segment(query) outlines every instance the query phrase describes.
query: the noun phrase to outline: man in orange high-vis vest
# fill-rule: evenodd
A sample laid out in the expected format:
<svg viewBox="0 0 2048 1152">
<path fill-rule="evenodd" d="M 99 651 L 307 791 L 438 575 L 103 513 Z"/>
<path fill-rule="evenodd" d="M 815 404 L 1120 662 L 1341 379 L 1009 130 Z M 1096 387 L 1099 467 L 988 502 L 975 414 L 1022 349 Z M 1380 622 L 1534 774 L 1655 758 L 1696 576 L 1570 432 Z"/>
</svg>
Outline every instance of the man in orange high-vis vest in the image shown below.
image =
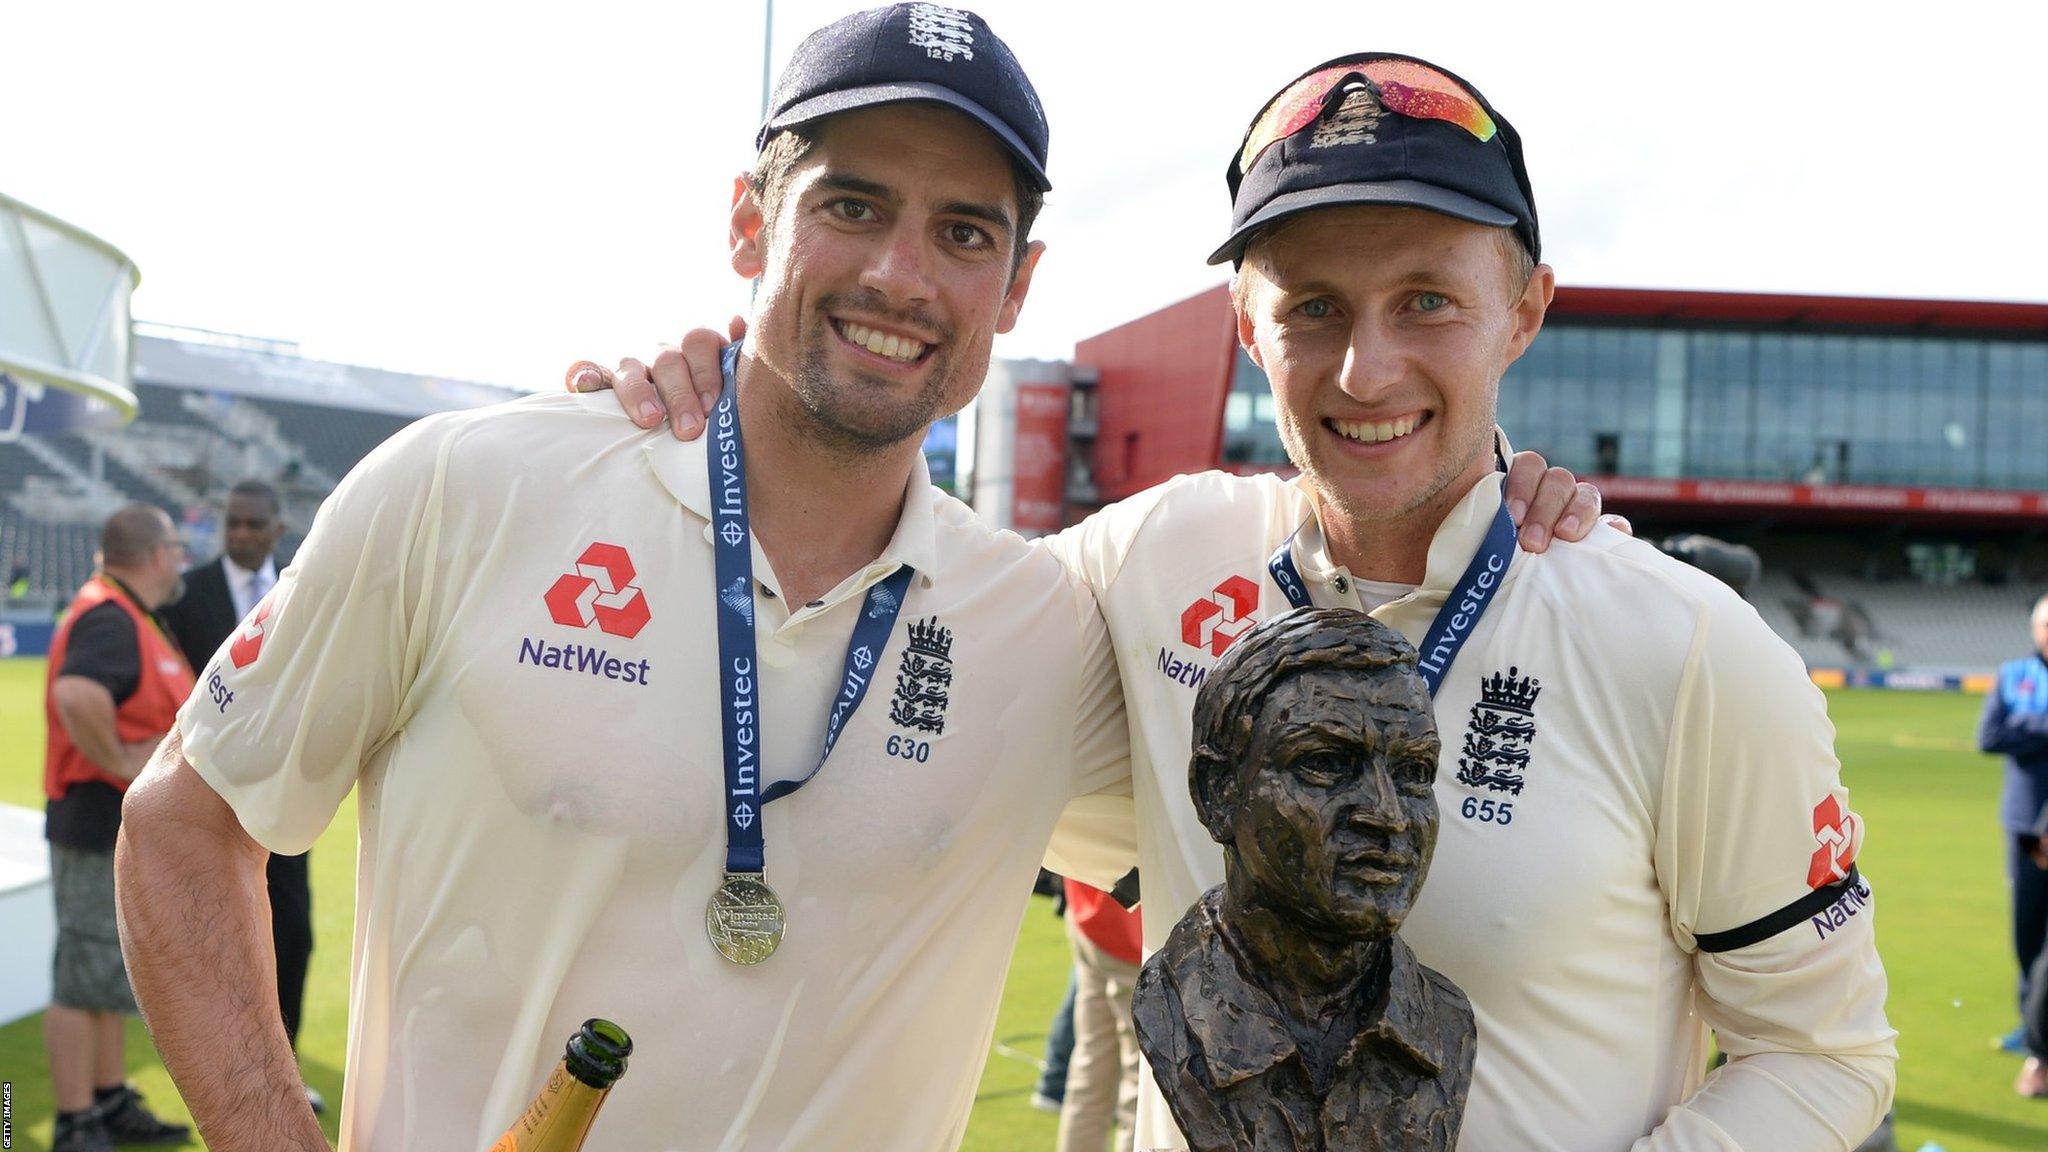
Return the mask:
<svg viewBox="0 0 2048 1152">
<path fill-rule="evenodd" d="M 113 859 L 123 795 L 169 727 L 194 684 L 192 669 L 154 611 L 177 596 L 185 554 L 172 523 L 162 509 L 132 503 L 113 513 L 101 530 L 101 569 L 79 590 L 52 639 L 46 697 L 47 738 L 44 781 L 58 931 L 52 1003 L 45 1016 L 45 1036 L 58 1112 L 52 1152 L 97 1152 L 119 1143 L 182 1143 L 190 1128 L 163 1122 L 148 1111 L 125 1079 L 124 1017 L 137 1012 L 120 949 L 115 913 Z"/>
</svg>

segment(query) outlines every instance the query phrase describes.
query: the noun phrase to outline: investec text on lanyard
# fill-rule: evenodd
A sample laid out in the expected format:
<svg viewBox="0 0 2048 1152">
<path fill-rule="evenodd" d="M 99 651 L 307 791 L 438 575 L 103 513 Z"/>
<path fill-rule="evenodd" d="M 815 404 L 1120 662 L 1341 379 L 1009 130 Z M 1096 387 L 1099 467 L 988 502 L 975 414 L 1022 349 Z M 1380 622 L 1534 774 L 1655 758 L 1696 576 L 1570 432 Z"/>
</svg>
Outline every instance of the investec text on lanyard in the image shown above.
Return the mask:
<svg viewBox="0 0 2048 1152">
<path fill-rule="evenodd" d="M 706 930 L 718 951 L 734 963 L 753 964 L 766 959 L 779 945 L 786 923 L 785 909 L 765 880 L 765 858 L 761 811 L 767 803 L 802 788 L 822 768 L 841 732 L 866 695 L 872 669 L 884 651 L 914 572 L 907 564 L 870 588 L 849 642 L 840 691 L 833 704 L 817 765 L 801 778 L 761 787 L 760 738 L 763 708 L 758 670 L 752 549 L 746 503 L 743 449 L 736 403 L 736 366 L 740 345 L 734 344 L 723 354 L 723 391 L 709 419 L 708 471 L 713 505 L 715 576 L 714 600 L 721 693 L 727 852 L 723 880 L 706 910 Z"/>
<path fill-rule="evenodd" d="M 1420 658 L 1418 667 L 1433 698 L 1447 671 L 1498 590 L 1515 548 L 1515 526 L 1503 500 L 1481 545 L 1430 626 L 1418 650 Z M 1268 561 L 1269 572 L 1293 607 L 1300 608 L 1312 605 L 1304 583 L 1292 559 L 1291 548 L 1295 534 L 1290 534 Z"/>
</svg>

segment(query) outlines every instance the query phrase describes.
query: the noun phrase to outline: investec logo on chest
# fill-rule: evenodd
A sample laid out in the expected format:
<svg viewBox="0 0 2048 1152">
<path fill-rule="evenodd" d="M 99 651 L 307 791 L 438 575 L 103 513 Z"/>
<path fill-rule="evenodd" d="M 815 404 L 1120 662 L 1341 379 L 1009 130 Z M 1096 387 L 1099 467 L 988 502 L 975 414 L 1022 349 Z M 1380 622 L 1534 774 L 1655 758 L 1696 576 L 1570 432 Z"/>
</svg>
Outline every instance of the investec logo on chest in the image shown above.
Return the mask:
<svg viewBox="0 0 2048 1152">
<path fill-rule="evenodd" d="M 1440 675 L 1463 641 L 1463 635 L 1480 616 L 1486 603 L 1497 588 L 1500 576 L 1507 563 L 1505 556 L 1491 555 L 1465 598 L 1459 603 L 1446 631 L 1428 652 L 1420 654 L 1419 667 Z"/>
<path fill-rule="evenodd" d="M 734 779 L 729 788 L 732 796 L 753 796 L 757 785 L 757 723 L 751 661 L 745 656 L 733 656 L 729 674 L 732 684 L 730 706 L 734 753 Z M 743 829 L 751 822 L 751 808 L 742 804 L 733 814 Z"/>
<path fill-rule="evenodd" d="M 728 546 L 738 546 L 746 534 L 739 518 L 744 514 L 744 502 L 741 492 L 740 460 L 737 436 L 735 405 L 725 405 L 718 408 L 714 422 L 714 439 L 720 478 L 720 489 L 714 509 L 714 517 L 721 522 L 718 531 Z"/>
<path fill-rule="evenodd" d="M 633 582 L 637 573 L 624 547 L 603 542 L 590 544 L 578 558 L 573 571 L 559 577 L 542 597 L 552 619 L 559 625 L 601 632 L 629 640 L 637 636 L 651 618 L 646 596 Z M 577 643 L 554 644 L 536 637 L 522 637 L 516 662 L 642 686 L 650 683 L 650 661 L 613 655 L 610 650 Z"/>
</svg>

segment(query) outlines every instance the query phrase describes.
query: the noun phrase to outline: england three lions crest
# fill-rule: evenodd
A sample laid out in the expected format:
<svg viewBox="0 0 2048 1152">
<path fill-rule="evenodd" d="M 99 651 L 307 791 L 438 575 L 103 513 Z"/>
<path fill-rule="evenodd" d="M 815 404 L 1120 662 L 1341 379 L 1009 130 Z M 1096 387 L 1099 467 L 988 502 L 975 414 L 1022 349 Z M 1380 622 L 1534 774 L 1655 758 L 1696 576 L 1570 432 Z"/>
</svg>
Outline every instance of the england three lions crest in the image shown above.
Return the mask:
<svg viewBox="0 0 2048 1152">
<path fill-rule="evenodd" d="M 891 705 L 890 720 L 899 726 L 936 735 L 942 734 L 954 673 L 950 653 L 953 634 L 934 617 L 911 623 L 908 628 L 909 646 L 902 656 Z"/>
<path fill-rule="evenodd" d="M 1536 730 L 1533 712 L 1542 684 L 1535 677 L 1520 677 L 1517 667 L 1510 667 L 1504 674 L 1499 672 L 1481 681 L 1481 695 L 1470 711 L 1456 778 L 1462 784 L 1517 795 L 1522 791 Z"/>
</svg>

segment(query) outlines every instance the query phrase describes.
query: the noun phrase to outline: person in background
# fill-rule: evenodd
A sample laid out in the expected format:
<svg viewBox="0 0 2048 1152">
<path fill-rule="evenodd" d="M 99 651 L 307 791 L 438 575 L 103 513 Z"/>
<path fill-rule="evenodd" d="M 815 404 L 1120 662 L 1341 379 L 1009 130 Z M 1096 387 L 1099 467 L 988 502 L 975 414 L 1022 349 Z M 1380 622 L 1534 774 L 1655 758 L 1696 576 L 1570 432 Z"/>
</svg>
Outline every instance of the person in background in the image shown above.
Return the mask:
<svg viewBox="0 0 2048 1152">
<path fill-rule="evenodd" d="M 1134 1137 L 1139 1055 L 1133 1023 L 1131 1001 L 1141 962 L 1141 916 L 1120 906 L 1108 893 L 1071 878 L 1065 881 L 1067 933 L 1073 957 L 1073 1049 L 1065 1080 L 1057 1142 L 1057 1152 L 1103 1152 L 1114 1124 L 1118 1152 L 1131 1152 Z"/>
<path fill-rule="evenodd" d="M 2048 595 L 2033 605 L 2030 620 L 2033 652 L 2003 664 L 1987 697 L 1977 736 L 1981 751 L 2007 757 L 1999 820 L 2007 838 L 2008 873 L 2012 889 L 2013 933 L 2024 1018 L 2048 930 L 2048 848 L 2044 848 L 2042 823 L 2048 820 Z M 2015 1088 L 2025 1096 L 2048 1096 L 2048 1053 L 2036 1045 L 2021 1072 Z M 1999 1043 L 2009 1051 L 2027 1050 L 2025 1023 Z"/>
<path fill-rule="evenodd" d="M 182 1143 L 191 1129 L 156 1118 L 125 1079 L 125 1019 L 137 1012 L 122 956 L 116 920 L 113 857 L 125 792 L 175 718 L 177 709 L 193 686 L 193 673 L 154 611 L 177 596 L 185 554 L 168 515 L 153 506 L 129 503 L 102 525 L 99 569 L 76 594 L 53 638 L 48 659 L 45 768 L 46 820 L 57 927 L 52 1002 L 45 1015 L 44 1030 L 57 1113 L 51 1152 L 101 1152 L 117 1143 Z"/>
<path fill-rule="evenodd" d="M 1074 1047 L 1074 1007 L 1076 995 L 1076 975 L 1070 963 L 1068 983 L 1060 1004 L 1049 1024 L 1040 1071 L 1030 1102 L 1034 1110 L 1058 1115 L 1063 1105 L 1069 1068 Z M 1042 868 L 1034 891 L 1051 897 L 1053 915 L 1063 919 L 1068 914 L 1064 879 Z"/>
<path fill-rule="evenodd" d="M 1064 1105 L 1065 1087 L 1074 1046 L 1074 1005 L 1076 993 L 1076 978 L 1070 967 L 1068 983 L 1060 1004 L 1049 1024 L 1044 1052 L 1030 1102 L 1033 1109 L 1057 1115 Z"/>
<path fill-rule="evenodd" d="M 252 479 L 239 482 L 229 491 L 225 520 L 225 550 L 219 557 L 184 572 L 186 594 L 163 610 L 164 619 L 194 668 L 203 667 L 236 631 L 277 580 L 276 548 L 284 531 L 280 494 L 268 483 Z M 281 1016 L 295 1051 L 302 1017 L 305 983 L 313 941 L 308 853 L 269 856 L 266 871 Z M 316 1114 L 325 1110 L 325 1099 L 308 1085 L 307 1096 Z"/>
<path fill-rule="evenodd" d="M 2028 1098 L 2048 1097 L 2048 948 L 2044 948 L 2036 957 L 2032 969 L 2024 974 L 2026 990 L 2022 1004 L 2022 1024 L 2024 1045 L 2027 1057 L 2015 1082 L 2015 1091 Z M 2031 853 L 2031 863 L 2037 870 L 2048 870 L 2048 810 L 2044 810 L 2033 831 L 2034 847 Z"/>
</svg>

